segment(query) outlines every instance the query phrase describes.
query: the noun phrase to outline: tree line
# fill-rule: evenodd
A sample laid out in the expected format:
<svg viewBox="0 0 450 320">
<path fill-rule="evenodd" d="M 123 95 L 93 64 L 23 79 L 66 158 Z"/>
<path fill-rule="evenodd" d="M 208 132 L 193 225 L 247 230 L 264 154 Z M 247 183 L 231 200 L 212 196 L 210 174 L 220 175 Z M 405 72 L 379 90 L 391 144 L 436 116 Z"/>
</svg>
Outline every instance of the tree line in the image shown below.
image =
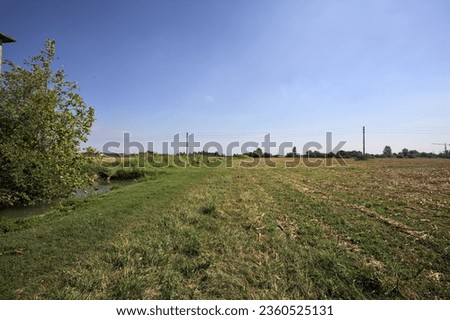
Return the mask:
<svg viewBox="0 0 450 320">
<path fill-rule="evenodd" d="M 357 159 L 368 158 L 450 158 L 450 154 L 448 151 L 437 154 L 430 152 L 420 152 L 416 150 L 410 150 L 406 148 L 402 149 L 401 152 L 396 153 L 392 152 L 392 148 L 390 146 L 386 146 L 381 154 L 370 154 L 366 153 L 364 156 L 361 151 L 353 150 L 349 151 L 341 150 L 336 153 L 324 153 L 317 150 L 310 150 L 303 154 L 298 153 L 296 147 L 291 150 L 293 151 L 286 154 L 285 157 L 299 157 L 301 156 L 313 158 L 339 157 L 349 159 L 353 158 Z M 274 155 L 270 153 L 263 152 L 261 148 L 257 148 L 255 151 L 249 152 L 242 154 L 245 156 L 256 158 L 279 157 L 283 155 Z M 240 156 L 238 153 L 233 156 Z"/>
</svg>

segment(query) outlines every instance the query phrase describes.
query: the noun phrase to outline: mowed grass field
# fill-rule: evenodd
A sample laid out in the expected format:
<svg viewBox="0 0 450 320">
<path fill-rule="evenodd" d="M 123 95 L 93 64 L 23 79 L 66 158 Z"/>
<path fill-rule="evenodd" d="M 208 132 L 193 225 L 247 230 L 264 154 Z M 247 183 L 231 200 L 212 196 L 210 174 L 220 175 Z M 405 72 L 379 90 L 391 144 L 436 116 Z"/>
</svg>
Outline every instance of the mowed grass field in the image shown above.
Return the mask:
<svg viewBox="0 0 450 320">
<path fill-rule="evenodd" d="M 367 161 L 347 161 L 348 167 L 285 168 L 280 162 L 293 160 L 278 159 L 278 169 L 261 165 L 255 168 L 243 168 L 236 162 L 234 168 L 174 168 L 164 169 L 167 174 L 82 200 L 68 201 L 58 209 L 42 216 L 22 219 L 0 219 L 0 299 L 450 299 L 450 161 L 445 159 L 378 159 Z"/>
</svg>

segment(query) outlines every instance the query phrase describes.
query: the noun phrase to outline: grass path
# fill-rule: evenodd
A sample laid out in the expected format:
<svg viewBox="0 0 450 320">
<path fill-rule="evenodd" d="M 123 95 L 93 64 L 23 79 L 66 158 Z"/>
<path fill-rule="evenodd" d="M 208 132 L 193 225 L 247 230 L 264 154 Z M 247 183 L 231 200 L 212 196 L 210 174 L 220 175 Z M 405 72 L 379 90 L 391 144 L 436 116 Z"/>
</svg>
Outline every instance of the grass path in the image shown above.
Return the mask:
<svg viewBox="0 0 450 320">
<path fill-rule="evenodd" d="M 120 241 L 124 235 L 137 226 L 150 222 L 153 215 L 165 210 L 182 190 L 197 182 L 206 173 L 202 172 L 185 172 L 181 171 L 176 174 L 169 174 L 162 179 L 135 184 L 99 196 L 77 201 L 67 204 L 59 211 L 54 211 L 44 216 L 13 220 L 7 219 L 1 220 L 1 224 L 4 230 L 13 230 L 0 236 L 0 297 L 4 299 L 17 298 L 48 298 L 54 284 L 55 279 L 64 278 L 65 272 L 94 256 L 100 255 L 116 241 Z"/>
</svg>

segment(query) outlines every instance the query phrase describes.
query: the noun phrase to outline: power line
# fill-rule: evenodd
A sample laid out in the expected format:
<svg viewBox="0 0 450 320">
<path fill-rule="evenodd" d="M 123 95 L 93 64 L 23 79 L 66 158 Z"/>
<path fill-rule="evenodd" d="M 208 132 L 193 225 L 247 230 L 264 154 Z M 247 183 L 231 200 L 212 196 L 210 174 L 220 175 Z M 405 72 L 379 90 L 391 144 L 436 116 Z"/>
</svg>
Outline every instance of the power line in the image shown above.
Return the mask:
<svg viewBox="0 0 450 320">
<path fill-rule="evenodd" d="M 448 152 L 447 147 L 448 144 L 450 147 L 450 144 L 446 143 L 431 143 L 434 145 L 443 145 L 444 147 L 444 152 L 446 153 Z"/>
</svg>

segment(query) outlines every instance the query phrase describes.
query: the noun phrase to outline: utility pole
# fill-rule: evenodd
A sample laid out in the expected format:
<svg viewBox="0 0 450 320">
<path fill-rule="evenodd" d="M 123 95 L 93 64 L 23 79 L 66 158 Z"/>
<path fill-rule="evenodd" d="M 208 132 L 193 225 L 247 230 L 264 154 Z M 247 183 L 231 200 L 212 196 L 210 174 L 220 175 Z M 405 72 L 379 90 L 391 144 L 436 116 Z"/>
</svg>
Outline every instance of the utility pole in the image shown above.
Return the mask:
<svg viewBox="0 0 450 320">
<path fill-rule="evenodd" d="M 0 34 L 0 73 L 1 75 L 2 59 L 2 47 L 3 43 L 10 43 L 15 42 L 15 39 L 12 38 L 8 36 L 1 33 Z"/>
<path fill-rule="evenodd" d="M 363 126 L 363 157 L 365 154 L 365 126 Z"/>
<path fill-rule="evenodd" d="M 448 143 L 431 143 L 434 145 L 443 145 L 444 147 L 444 151 L 446 155 L 448 152 L 447 145 L 449 145 L 450 147 L 450 144 Z"/>
</svg>

